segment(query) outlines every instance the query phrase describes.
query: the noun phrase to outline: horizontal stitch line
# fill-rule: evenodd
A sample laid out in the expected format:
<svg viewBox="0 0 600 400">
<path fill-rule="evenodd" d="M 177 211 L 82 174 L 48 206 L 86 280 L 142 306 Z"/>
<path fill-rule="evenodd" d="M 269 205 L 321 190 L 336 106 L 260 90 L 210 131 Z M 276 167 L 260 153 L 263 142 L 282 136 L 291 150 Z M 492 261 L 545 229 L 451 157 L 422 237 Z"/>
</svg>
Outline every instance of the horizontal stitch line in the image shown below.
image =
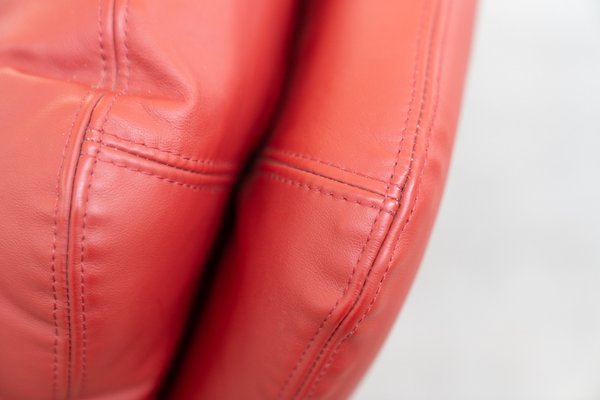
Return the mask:
<svg viewBox="0 0 600 400">
<path fill-rule="evenodd" d="M 350 173 L 359 176 L 372 180 L 386 184 L 389 183 L 385 180 L 362 173 L 353 169 L 350 169 L 341 165 L 326 161 L 317 158 L 306 154 L 288 151 L 271 147 L 264 149 L 269 152 L 277 153 L 285 155 L 296 158 L 313 161 L 328 166 Z M 397 184 L 391 183 L 392 186 L 398 186 Z"/>
<path fill-rule="evenodd" d="M 128 154 L 132 156 L 158 164 L 163 165 L 175 169 L 190 173 L 202 175 L 219 176 L 233 176 L 233 172 L 230 173 L 226 172 L 214 172 L 194 170 L 185 168 L 169 163 L 158 160 L 141 155 L 130 150 L 125 149 L 108 143 L 107 142 L 91 138 L 87 138 L 84 140 L 91 142 L 96 143 L 102 146 L 121 152 Z"/>
<path fill-rule="evenodd" d="M 234 163 L 225 161 L 221 161 L 209 159 L 199 159 L 179 153 L 154 146 L 148 144 L 142 141 L 137 141 L 119 136 L 105 131 L 91 128 L 90 131 L 103 134 L 105 136 L 110 136 L 123 141 L 142 146 L 164 153 L 176 156 L 187 161 L 204 164 L 211 165 L 234 168 L 237 166 Z"/>
<path fill-rule="evenodd" d="M 97 160 L 101 162 L 111 164 L 117 167 L 126 169 L 134 172 L 138 172 L 146 175 L 151 176 L 169 183 L 195 190 L 203 190 L 215 192 L 216 191 L 224 190 L 225 183 L 219 183 L 199 185 L 194 185 L 181 182 L 140 169 L 131 167 L 126 165 L 117 163 L 114 161 L 101 158 L 98 157 Z"/>
<path fill-rule="evenodd" d="M 388 210 L 384 210 L 382 207 L 366 203 L 360 200 L 348 197 L 348 196 L 330 191 L 326 191 L 323 187 L 311 185 L 306 183 L 284 177 L 272 172 L 260 171 L 259 170 L 258 175 L 262 175 L 269 179 L 306 190 L 316 192 L 322 195 L 328 196 L 335 199 L 357 204 L 366 207 L 382 211 L 392 215 L 392 212 Z"/>
<path fill-rule="evenodd" d="M 375 194 L 382 197 L 385 197 L 385 193 L 381 193 L 369 188 L 351 183 L 341 179 L 335 177 L 324 175 L 318 172 L 295 165 L 266 155 L 261 157 L 264 162 L 268 162 L 280 165 L 284 167 L 289 168 L 293 170 L 298 171 L 332 181 L 355 188 Z"/>
</svg>

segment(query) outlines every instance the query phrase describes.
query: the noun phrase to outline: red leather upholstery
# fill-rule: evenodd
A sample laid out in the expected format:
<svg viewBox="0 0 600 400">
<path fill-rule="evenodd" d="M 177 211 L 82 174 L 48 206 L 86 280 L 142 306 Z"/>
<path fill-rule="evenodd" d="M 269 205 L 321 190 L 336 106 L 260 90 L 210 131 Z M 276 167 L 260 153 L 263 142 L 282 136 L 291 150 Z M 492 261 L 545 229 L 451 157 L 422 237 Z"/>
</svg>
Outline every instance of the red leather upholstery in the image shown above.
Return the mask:
<svg viewBox="0 0 600 400">
<path fill-rule="evenodd" d="M 277 100 L 282 111 L 238 198 L 235 227 L 190 348 L 167 396 L 176 399 L 242 399 L 347 398 L 380 347 L 406 295 L 425 246 L 443 188 L 458 114 L 474 10 L 474 0 L 370 1 L 313 1 L 298 27 L 296 4 L 290 0 L 153 1 L 149 0 L 49 1 L 5 0 L 0 3 L 0 355 L 0 399 L 138 399 L 154 397 L 169 368 L 234 181 L 243 162 L 261 141 Z M 279 99 L 292 30 L 301 31 L 288 96 Z"/>
</svg>

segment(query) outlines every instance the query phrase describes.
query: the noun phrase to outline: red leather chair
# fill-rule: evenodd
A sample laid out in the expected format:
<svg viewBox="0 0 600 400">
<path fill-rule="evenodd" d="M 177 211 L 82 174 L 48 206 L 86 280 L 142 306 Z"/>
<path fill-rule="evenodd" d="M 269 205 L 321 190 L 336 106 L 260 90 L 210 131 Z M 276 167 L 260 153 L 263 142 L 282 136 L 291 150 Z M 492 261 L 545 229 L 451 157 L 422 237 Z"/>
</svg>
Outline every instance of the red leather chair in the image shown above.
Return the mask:
<svg viewBox="0 0 600 400">
<path fill-rule="evenodd" d="M 473 19 L 474 0 L 378 0 L 318 1 L 264 0 L 165 1 L 149 0 L 49 1 L 2 0 L 0 8 L 0 399 L 142 399 L 160 396 L 175 399 L 336 399 L 348 396 L 376 354 L 400 308 L 422 256 L 442 192 L 456 126 Z M 232 195 L 237 206 L 219 237 Z M 217 263 L 211 267 L 208 258 L 215 246 L 221 249 Z M 189 314 L 196 297 L 202 297 L 200 312 Z"/>
</svg>

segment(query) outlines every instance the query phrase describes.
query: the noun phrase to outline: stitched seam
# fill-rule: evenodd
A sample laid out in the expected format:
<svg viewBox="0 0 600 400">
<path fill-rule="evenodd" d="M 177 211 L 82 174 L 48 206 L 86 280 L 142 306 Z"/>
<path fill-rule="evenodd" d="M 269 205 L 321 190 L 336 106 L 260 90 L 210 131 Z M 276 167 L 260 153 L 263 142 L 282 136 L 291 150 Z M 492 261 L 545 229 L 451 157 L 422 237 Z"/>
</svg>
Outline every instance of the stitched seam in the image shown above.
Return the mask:
<svg viewBox="0 0 600 400">
<path fill-rule="evenodd" d="M 55 263 L 58 208 L 60 179 L 64 165 L 66 155 L 66 151 L 71 138 L 76 121 L 84 106 L 84 100 L 92 93 L 93 88 L 90 88 L 86 94 L 81 99 L 79 108 L 74 117 L 63 151 L 62 159 L 57 180 L 57 197 L 55 209 L 53 236 L 52 266 L 53 278 L 53 294 L 55 297 L 55 324 L 56 322 L 56 314 Z M 68 267 L 68 261 L 65 270 L 65 276 L 67 312 L 68 346 L 67 369 L 67 398 L 70 398 L 71 391 L 72 371 L 72 364 L 71 360 L 72 354 L 72 323 Z M 98 0 L 97 5 L 97 35 L 100 60 L 100 77 L 94 88 L 98 88 L 104 84 L 106 69 L 106 59 L 104 46 L 102 22 L 102 0 Z M 55 370 L 53 386 L 53 397 L 57 396 L 58 362 L 57 356 L 58 338 L 58 327 L 56 324 L 55 329 L 56 336 L 55 343 Z"/>
<path fill-rule="evenodd" d="M 128 20 L 129 16 L 129 0 L 126 0 L 126 5 L 124 17 L 124 41 L 123 46 L 124 44 L 125 60 L 126 67 L 125 74 L 125 87 L 122 93 L 125 93 L 129 89 L 131 74 L 131 60 L 129 56 L 128 34 L 129 32 Z M 108 118 L 108 114 L 107 113 L 105 123 Z M 102 126 L 99 127 L 102 129 Z"/>
<path fill-rule="evenodd" d="M 86 191 L 87 191 L 82 224 L 82 232 L 80 252 L 80 295 L 82 318 L 82 363 L 81 386 L 80 392 L 83 392 L 85 381 L 87 374 L 87 324 L 85 304 L 85 233 L 87 222 L 87 215 L 92 183 L 100 151 L 99 147 L 96 152 L 90 174 L 89 182 Z M 126 77 L 125 87 L 114 95 L 109 105 L 104 118 L 100 125 L 101 129 L 107 121 L 111 110 L 118 98 L 127 91 L 129 85 L 130 73 L 130 68 L 128 44 L 128 24 L 129 0 L 126 0 L 124 15 L 124 37 L 123 44 L 125 51 Z M 99 140 L 103 140 L 101 134 Z M 115 45 L 115 55 L 116 53 L 116 43 Z M 113 19 L 113 27 L 115 21 Z"/>
<path fill-rule="evenodd" d="M 382 213 L 381 208 L 371 224 L 371 228 L 366 241 L 364 243 L 357 261 L 353 266 L 352 271 L 347 280 L 341 295 L 337 299 L 334 305 L 330 310 L 326 317 L 322 320 L 318 328 L 305 347 L 293 369 L 288 376 L 277 397 L 279 399 L 283 398 L 286 389 L 294 375 L 304 360 L 308 352 L 318 336 L 321 332 L 347 293 L 350 287 L 356 272 L 358 266 L 364 254 L 368 244 L 371 240 L 378 220 Z"/>
<path fill-rule="evenodd" d="M 436 80 L 435 99 L 434 106 L 428 129 L 426 136 L 426 141 L 423 166 L 422 166 L 417 179 L 415 199 L 408 215 L 395 241 L 393 249 L 388 259 L 386 268 L 380 280 L 376 291 L 366 309 L 353 327 L 339 342 L 313 384 L 308 394 L 308 398 L 314 396 L 317 387 L 335 360 L 340 351 L 343 344 L 357 333 L 360 326 L 370 313 L 382 289 L 384 283 L 391 269 L 393 259 L 398 250 L 402 234 L 412 219 L 421 191 L 421 186 L 423 175 L 427 165 L 431 140 L 431 135 L 436 122 L 439 103 L 441 78 L 442 74 L 443 58 L 449 22 L 450 8 L 451 3 L 448 3 L 442 37 L 442 42 L 438 62 L 437 61 L 438 69 Z M 413 147 L 411 161 L 416 153 L 416 139 Z"/>
<path fill-rule="evenodd" d="M 190 184 L 179 181 L 156 174 L 145 170 L 136 168 L 123 164 L 118 163 L 112 160 L 105 159 L 100 157 L 96 154 L 95 159 L 98 161 L 109 164 L 135 172 L 141 173 L 145 175 L 151 176 L 156 178 L 176 185 L 185 187 L 190 189 L 199 190 L 216 191 L 223 190 L 225 185 L 220 183 L 208 184 Z"/>
<path fill-rule="evenodd" d="M 112 45 L 110 49 L 113 62 L 111 63 L 111 67 L 113 67 L 112 73 L 110 75 L 110 84 L 107 88 L 110 92 L 115 92 L 119 85 L 119 78 L 120 68 L 119 61 L 118 48 L 116 16 L 118 8 L 117 0 L 109 0 L 112 7 L 110 11 L 111 26 L 110 27 L 111 33 L 111 37 Z"/>
<path fill-rule="evenodd" d="M 331 181 L 355 188 L 364 191 L 369 192 L 376 195 L 384 197 L 385 195 L 372 189 L 363 186 L 357 185 L 347 181 L 330 176 L 328 176 L 312 170 L 303 168 L 303 167 L 292 164 L 267 156 L 263 156 L 262 159 L 264 163 L 274 164 L 297 171 L 310 175 L 315 176 Z"/>
<path fill-rule="evenodd" d="M 211 165 L 218 165 L 226 167 L 235 167 L 235 164 L 230 162 L 207 159 L 199 159 L 195 158 L 172 151 L 160 148 L 155 146 L 149 145 L 142 141 L 136 141 L 129 139 L 110 133 L 97 129 L 91 129 L 91 131 L 99 133 L 102 135 L 116 138 L 116 139 L 138 145 L 164 153 L 176 156 L 187 161 L 204 164 Z"/>
<path fill-rule="evenodd" d="M 78 142 L 79 148 L 75 165 L 75 169 L 71 183 L 71 198 L 69 204 L 67 227 L 67 242 L 66 246 L 67 250 L 70 248 L 72 225 L 71 227 L 75 189 L 75 182 L 77 175 L 76 173 L 79 168 L 80 155 L 80 151 L 83 141 Z M 83 132 L 85 132 L 95 110 L 103 96 L 98 96 L 90 105 L 89 114 L 82 123 Z M 70 400 L 72 392 L 72 381 L 71 377 L 72 367 L 72 360 L 74 357 L 71 347 L 69 347 L 69 362 L 68 367 L 69 371 L 68 382 L 66 397 Z M 71 253 L 67 251 L 65 263 L 66 267 L 65 272 L 65 277 L 67 284 L 67 290 L 70 291 L 69 285 L 70 279 L 70 263 Z M 71 308 L 68 309 L 69 323 L 69 327 L 71 327 Z M 69 346 L 71 346 L 71 341 L 72 333 L 70 330 L 69 335 Z M 93 87 L 90 92 L 93 90 Z"/>
<path fill-rule="evenodd" d="M 60 197 L 60 182 L 65 163 L 66 155 L 69 143 L 73 133 L 76 121 L 82 110 L 85 103 L 84 101 L 91 92 L 91 89 L 81 98 L 79 106 L 74 116 L 66 139 L 62 150 L 60 167 L 57 176 L 55 189 L 57 194 L 53 214 L 53 237 L 52 242 L 51 265 L 52 285 L 53 307 L 54 340 L 53 345 L 53 381 L 52 385 L 53 389 L 53 398 L 56 398 L 58 389 L 58 345 L 59 341 L 58 310 L 58 296 L 57 289 L 56 266 L 57 237 L 58 221 L 58 212 Z M 70 297 L 67 289 L 67 308 L 70 314 Z M 70 332 L 70 317 L 68 321 Z M 70 347 L 70 336 L 69 338 L 69 349 Z"/>
<path fill-rule="evenodd" d="M 270 152 L 277 153 L 300 159 L 312 161 L 331 167 L 353 174 L 359 176 L 373 180 L 383 183 L 388 183 L 388 181 L 368 175 L 352 169 L 337 164 L 322 160 L 306 154 L 288 151 L 272 147 L 268 147 L 265 151 Z"/>
<path fill-rule="evenodd" d="M 97 162 L 97 158 L 101 150 L 98 148 L 94 156 L 94 161 L 90 173 L 90 180 L 86 189 L 86 198 L 84 206 L 84 211 L 82 225 L 82 233 L 80 249 L 80 296 L 82 319 L 82 365 L 81 388 L 82 392 L 87 375 L 87 323 L 85 303 L 85 240 L 86 238 L 85 233 L 87 222 L 87 216 L 88 206 L 93 179 Z M 121 92 L 113 96 L 109 105 L 106 116 L 107 116 L 115 102 Z M 106 121 L 106 117 L 102 123 L 102 124 Z"/>
<path fill-rule="evenodd" d="M 214 172 L 200 171 L 186 168 L 144 156 L 127 149 L 121 148 L 100 140 L 91 138 L 87 138 L 84 140 L 91 142 L 96 143 L 102 146 L 124 153 L 128 154 L 137 158 L 145 160 L 161 165 L 185 172 L 190 173 L 201 175 L 215 176 L 216 175 L 220 176 L 222 175 L 227 176 L 231 174 L 226 173 Z"/>
<path fill-rule="evenodd" d="M 413 76 L 413 80 L 411 90 L 411 99 L 409 103 L 409 107 L 407 113 L 404 123 L 404 127 L 401 134 L 401 138 L 398 146 L 398 150 L 395 156 L 395 160 L 391 175 L 389 178 L 388 183 L 390 185 L 392 184 L 396 175 L 396 170 L 398 166 L 401 152 L 403 148 L 404 139 L 407 131 L 412 109 L 414 103 L 416 91 L 416 85 L 417 81 L 416 77 L 417 71 L 417 59 L 416 57 L 414 63 Z M 425 17 L 422 17 L 421 23 L 424 24 Z M 422 8 L 424 9 L 426 3 L 424 0 Z M 419 35 L 419 42 L 421 39 L 422 32 Z M 419 126 L 419 122 L 417 122 L 416 130 Z M 419 30 L 424 29 L 422 24 Z M 423 97 L 425 94 L 425 89 L 423 92 Z M 425 79 L 427 79 L 427 75 L 425 75 Z M 421 101 L 421 105 L 424 103 Z M 418 46 L 420 47 L 420 43 Z M 412 163 L 412 157 L 411 160 Z"/>
<path fill-rule="evenodd" d="M 411 92 L 407 113 L 401 133 L 401 137 L 393 171 L 397 165 L 405 135 L 408 128 L 408 123 L 411 115 L 414 102 L 416 98 L 416 88 L 417 80 L 419 55 L 421 54 L 422 38 L 425 25 L 425 8 L 426 2 L 424 1 L 422 7 L 421 14 L 416 41 L 417 45 L 413 65 Z M 328 314 L 319 326 L 316 332 L 310 340 L 302 354 L 307 353 L 323 327 L 331 317 L 339 305 L 346 294 L 353 280 L 368 243 L 371 239 L 377 222 L 381 215 L 379 212 L 373 223 L 368 237 L 364 244 L 359 257 L 354 265 L 344 290 Z M 313 371 L 319 362 L 341 324 L 352 310 L 350 310 L 333 331 L 309 368 L 294 395 L 293 398 L 297 397 L 306 385 Z M 289 383 L 302 362 L 303 355 L 296 364 L 293 370 L 288 377 L 284 386 L 280 391 L 280 397 L 284 395 L 285 388 Z M 394 173 L 387 182 L 386 191 L 386 199 L 389 195 L 389 191 L 392 187 L 397 185 L 393 183 Z M 369 275 L 371 269 L 370 268 L 360 293 L 356 298 L 351 308 L 353 308 L 361 295 Z M 402 196 L 403 187 L 400 193 L 400 199 Z"/>
<path fill-rule="evenodd" d="M 323 187 L 313 185 L 278 175 L 277 173 L 261 171 L 256 174 L 275 181 L 306 190 L 316 192 L 322 195 L 347 202 L 358 204 L 364 207 L 376 209 L 391 214 L 391 211 L 386 210 L 379 206 L 366 203 L 358 199 L 352 198 L 347 195 L 325 190 Z"/>
<path fill-rule="evenodd" d="M 98 0 L 97 22 L 98 28 L 98 36 L 99 48 L 101 63 L 101 75 L 99 81 L 96 86 L 99 87 L 103 86 L 104 84 L 106 73 L 107 63 L 104 45 L 104 40 L 103 35 L 104 37 L 102 22 L 102 0 Z"/>
</svg>

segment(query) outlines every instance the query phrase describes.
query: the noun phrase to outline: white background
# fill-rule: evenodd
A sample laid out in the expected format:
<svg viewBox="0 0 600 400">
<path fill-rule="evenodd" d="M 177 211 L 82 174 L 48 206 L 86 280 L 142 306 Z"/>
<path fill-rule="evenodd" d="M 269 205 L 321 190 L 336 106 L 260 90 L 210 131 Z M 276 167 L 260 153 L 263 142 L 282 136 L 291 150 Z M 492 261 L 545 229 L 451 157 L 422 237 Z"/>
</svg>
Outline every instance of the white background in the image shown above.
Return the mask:
<svg viewBox="0 0 600 400">
<path fill-rule="evenodd" d="M 448 186 L 428 251 L 405 307 L 377 361 L 355 394 L 355 399 L 450 400 L 600 400 L 600 0 L 483 0 L 480 4 L 468 82 Z"/>
</svg>

